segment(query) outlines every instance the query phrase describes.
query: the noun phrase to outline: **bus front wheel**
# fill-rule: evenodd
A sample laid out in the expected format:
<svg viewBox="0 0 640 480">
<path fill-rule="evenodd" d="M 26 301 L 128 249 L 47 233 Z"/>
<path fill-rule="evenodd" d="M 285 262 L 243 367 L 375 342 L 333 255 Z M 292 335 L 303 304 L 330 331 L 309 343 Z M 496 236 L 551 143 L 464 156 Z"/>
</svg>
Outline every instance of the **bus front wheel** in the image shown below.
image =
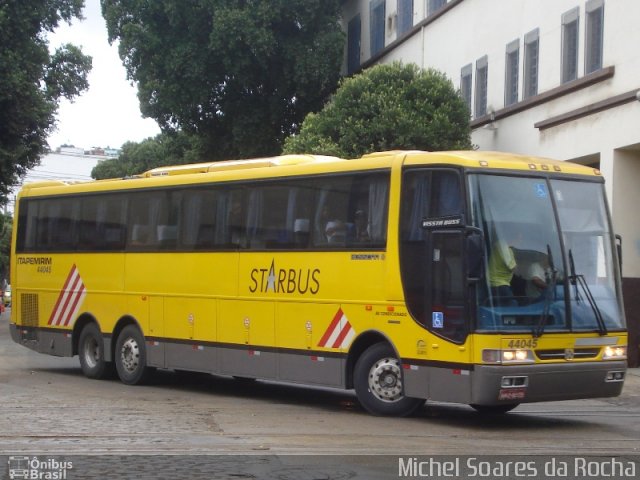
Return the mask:
<svg viewBox="0 0 640 480">
<path fill-rule="evenodd" d="M 129 325 L 123 329 L 117 339 L 115 355 L 115 362 L 118 375 L 122 382 L 128 385 L 136 385 L 144 383 L 148 378 L 151 372 L 146 363 L 146 352 L 144 338 L 139 329 L 134 325 Z"/>
<path fill-rule="evenodd" d="M 357 360 L 354 371 L 354 386 L 359 401 L 366 410 L 375 415 L 398 416 L 406 416 L 411 414 L 424 404 L 424 400 L 404 396 L 402 369 L 399 361 L 390 345 L 386 343 L 377 343 L 368 348 Z"/>
<path fill-rule="evenodd" d="M 81 368 L 84 375 L 89 378 L 96 379 L 101 379 L 108 378 L 113 373 L 113 364 L 105 361 L 104 348 L 104 342 L 100 330 L 96 324 L 90 323 L 83 328 L 79 337 L 78 352 Z"/>
</svg>

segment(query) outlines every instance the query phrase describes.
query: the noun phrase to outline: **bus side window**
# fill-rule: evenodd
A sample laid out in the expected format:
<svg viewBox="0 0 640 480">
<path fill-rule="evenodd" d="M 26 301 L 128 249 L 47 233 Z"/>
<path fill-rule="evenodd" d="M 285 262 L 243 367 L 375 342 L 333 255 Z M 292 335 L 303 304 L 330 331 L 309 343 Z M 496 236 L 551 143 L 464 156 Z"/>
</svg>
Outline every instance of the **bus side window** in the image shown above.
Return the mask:
<svg viewBox="0 0 640 480">
<path fill-rule="evenodd" d="M 246 232 L 247 228 L 247 221 L 245 203 L 245 189 L 241 188 L 219 191 L 216 197 L 216 218 L 214 238 L 216 248 L 225 249 L 234 248 L 246 248 L 247 242 Z"/>
<path fill-rule="evenodd" d="M 75 250 L 75 244 L 74 237 L 75 233 L 76 203 L 71 199 L 58 198 L 52 200 L 40 201 L 40 214 L 37 226 L 37 250 L 56 252 L 71 251 Z"/>
<path fill-rule="evenodd" d="M 313 246 L 334 248 L 339 247 L 355 248 L 370 247 L 383 248 L 386 244 L 389 185 L 389 174 L 356 174 L 331 178 L 321 184 L 317 196 L 313 232 Z"/>
<path fill-rule="evenodd" d="M 287 210 L 287 226 L 291 233 L 293 241 L 293 247 L 297 249 L 305 249 L 309 248 L 311 229 L 313 217 L 313 202 L 315 190 L 309 182 L 302 182 L 297 187 L 290 192 Z"/>
<path fill-rule="evenodd" d="M 216 194 L 216 191 L 209 189 L 197 189 L 195 190 L 186 190 L 182 196 L 182 217 L 183 219 L 181 227 L 181 248 L 188 250 L 193 249 L 200 250 L 213 248 L 215 243 Z"/>
<path fill-rule="evenodd" d="M 79 220 L 77 224 L 78 234 L 78 250 L 87 251 L 96 250 L 100 242 L 100 236 L 98 228 L 98 222 L 99 208 L 101 201 L 100 197 L 85 198 L 81 205 L 80 210 Z"/>
<path fill-rule="evenodd" d="M 314 222 L 314 246 L 335 248 L 346 245 L 348 230 L 347 218 L 349 201 L 352 179 L 351 177 L 336 177 L 321 185 L 316 205 L 317 205 Z"/>
<path fill-rule="evenodd" d="M 386 243 L 389 185 L 389 176 L 385 174 L 372 175 L 355 177 L 352 185 L 348 221 L 348 242 L 355 247 L 384 247 Z"/>
<path fill-rule="evenodd" d="M 19 217 L 17 237 L 17 244 L 16 248 L 18 252 L 26 252 L 36 250 L 37 245 L 36 241 L 38 211 L 40 202 L 32 200 L 26 200 L 22 199 L 20 203 Z"/>
<path fill-rule="evenodd" d="M 98 210 L 97 228 L 101 239 L 101 245 L 104 250 L 111 251 L 123 250 L 125 246 L 127 227 L 126 219 L 127 217 L 127 199 L 124 195 L 118 194 L 108 195 L 103 197 Z"/>
<path fill-rule="evenodd" d="M 156 231 L 157 244 L 160 249 L 165 250 L 176 250 L 178 243 L 178 222 L 180 205 L 182 200 L 182 192 L 177 190 L 172 190 L 162 195 L 161 206 L 161 210 L 157 216 L 157 223 L 155 227 Z"/>
<path fill-rule="evenodd" d="M 258 250 L 276 247 L 287 242 L 285 226 L 287 206 L 287 192 L 286 188 L 270 185 L 262 185 L 250 190 L 248 197 L 247 218 L 247 226 L 248 248 Z"/>
<path fill-rule="evenodd" d="M 128 248 L 135 250 L 148 250 L 160 248 L 160 244 L 158 235 L 159 231 L 157 227 L 167 225 L 168 208 L 166 194 L 165 192 L 148 192 L 132 195 L 131 200 L 131 214 L 129 220 L 129 231 Z"/>
</svg>

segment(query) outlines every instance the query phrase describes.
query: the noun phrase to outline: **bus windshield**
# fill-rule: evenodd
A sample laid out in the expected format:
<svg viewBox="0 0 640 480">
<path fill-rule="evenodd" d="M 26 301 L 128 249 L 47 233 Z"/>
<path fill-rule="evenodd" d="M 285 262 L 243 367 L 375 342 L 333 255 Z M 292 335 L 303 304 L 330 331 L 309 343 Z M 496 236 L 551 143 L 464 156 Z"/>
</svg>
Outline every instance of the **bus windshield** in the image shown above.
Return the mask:
<svg viewBox="0 0 640 480">
<path fill-rule="evenodd" d="M 615 279 L 616 259 L 607 213 L 602 184 L 582 181 L 515 177 L 476 174 L 469 176 L 472 222 L 484 232 L 486 243 L 484 278 L 478 289 L 477 331 L 526 331 L 538 335 L 552 331 L 598 332 L 603 334 L 610 330 L 619 330 L 625 326 Z"/>
</svg>

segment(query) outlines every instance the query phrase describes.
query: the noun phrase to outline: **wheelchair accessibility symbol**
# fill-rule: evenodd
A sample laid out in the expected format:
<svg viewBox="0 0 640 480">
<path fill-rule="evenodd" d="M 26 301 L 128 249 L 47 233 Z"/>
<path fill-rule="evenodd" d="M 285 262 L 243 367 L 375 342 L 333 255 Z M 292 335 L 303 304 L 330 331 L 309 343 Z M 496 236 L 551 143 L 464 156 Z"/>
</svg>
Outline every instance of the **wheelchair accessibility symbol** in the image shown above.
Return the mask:
<svg viewBox="0 0 640 480">
<path fill-rule="evenodd" d="M 546 198 L 548 194 L 547 193 L 547 188 L 545 184 L 543 183 L 539 183 L 535 185 L 535 192 L 537 197 L 540 198 Z"/>
</svg>

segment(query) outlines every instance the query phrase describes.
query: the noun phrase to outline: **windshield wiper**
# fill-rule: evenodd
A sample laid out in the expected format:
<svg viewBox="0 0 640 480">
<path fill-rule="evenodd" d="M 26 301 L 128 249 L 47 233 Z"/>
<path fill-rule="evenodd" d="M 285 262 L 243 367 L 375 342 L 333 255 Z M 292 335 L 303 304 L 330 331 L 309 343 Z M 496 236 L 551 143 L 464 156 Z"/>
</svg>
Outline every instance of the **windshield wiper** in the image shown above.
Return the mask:
<svg viewBox="0 0 640 480">
<path fill-rule="evenodd" d="M 588 284 L 583 274 L 576 274 L 575 265 L 571 248 L 568 253 L 571 272 L 569 279 L 574 286 L 575 290 L 576 302 L 580 302 L 581 300 L 579 295 L 578 286 L 581 287 L 594 314 L 598 325 L 598 331 L 600 335 L 607 335 L 607 328 L 602 315 L 599 309 Z"/>
<path fill-rule="evenodd" d="M 548 264 L 551 272 L 549 285 L 546 288 L 544 296 L 545 300 L 542 314 L 538 323 L 532 333 L 534 338 L 538 338 L 544 333 L 544 329 L 549 317 L 549 312 L 552 300 L 555 299 L 557 276 L 557 271 L 554 263 L 550 245 L 547 243 Z"/>
<path fill-rule="evenodd" d="M 570 276 L 569 278 L 570 282 L 574 287 L 574 291 L 576 302 L 579 303 L 581 302 L 581 299 L 578 288 L 577 276 L 576 273 L 574 259 L 571 248 L 568 255 L 569 257 Z"/>
</svg>

